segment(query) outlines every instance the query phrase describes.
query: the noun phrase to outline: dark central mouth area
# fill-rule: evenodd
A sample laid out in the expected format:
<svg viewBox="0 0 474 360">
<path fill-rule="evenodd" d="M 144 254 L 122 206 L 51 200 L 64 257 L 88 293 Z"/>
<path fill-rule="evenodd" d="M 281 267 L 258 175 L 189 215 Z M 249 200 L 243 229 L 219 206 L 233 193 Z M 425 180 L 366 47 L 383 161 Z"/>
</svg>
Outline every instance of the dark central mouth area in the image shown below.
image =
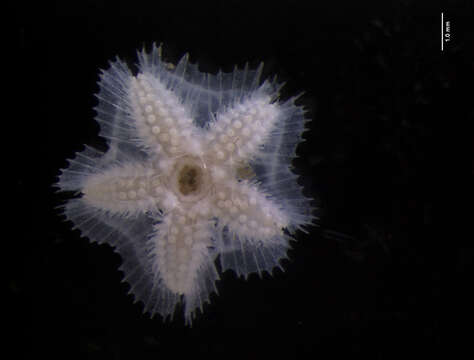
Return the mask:
<svg viewBox="0 0 474 360">
<path fill-rule="evenodd" d="M 192 204 L 202 199 L 208 192 L 212 186 L 212 182 L 206 165 L 202 159 L 190 156 L 184 156 L 177 159 L 171 176 L 171 184 L 174 192 L 182 202 Z"/>
<path fill-rule="evenodd" d="M 202 181 L 202 176 L 200 169 L 194 166 L 190 165 L 184 165 L 180 171 L 178 177 L 179 190 L 181 194 L 185 195 L 185 196 L 198 191 L 201 185 Z"/>
</svg>

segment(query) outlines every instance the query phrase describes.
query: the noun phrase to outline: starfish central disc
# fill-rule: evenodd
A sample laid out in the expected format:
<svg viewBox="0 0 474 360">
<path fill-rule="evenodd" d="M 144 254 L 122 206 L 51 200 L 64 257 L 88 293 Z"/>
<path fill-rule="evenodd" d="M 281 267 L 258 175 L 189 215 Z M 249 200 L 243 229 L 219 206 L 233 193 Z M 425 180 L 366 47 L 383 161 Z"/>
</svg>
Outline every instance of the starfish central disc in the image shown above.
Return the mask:
<svg viewBox="0 0 474 360">
<path fill-rule="evenodd" d="M 171 178 L 173 183 L 172 186 L 176 195 L 183 202 L 194 202 L 198 201 L 206 195 L 209 190 L 211 183 L 209 173 L 204 163 L 198 158 L 191 156 L 185 156 L 176 161 L 173 171 L 173 174 Z"/>
</svg>

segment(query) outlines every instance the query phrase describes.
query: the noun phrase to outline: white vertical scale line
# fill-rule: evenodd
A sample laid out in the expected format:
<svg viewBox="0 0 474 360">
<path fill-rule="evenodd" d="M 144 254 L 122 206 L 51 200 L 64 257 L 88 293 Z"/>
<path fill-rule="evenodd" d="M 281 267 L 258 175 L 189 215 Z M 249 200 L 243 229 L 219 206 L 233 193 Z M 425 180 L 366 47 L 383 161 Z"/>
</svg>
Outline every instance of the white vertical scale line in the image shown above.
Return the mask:
<svg viewBox="0 0 474 360">
<path fill-rule="evenodd" d="M 443 35 L 444 23 L 444 15 L 445 14 L 441 13 L 441 51 L 445 50 L 444 49 L 443 38 L 444 33 Z"/>
</svg>

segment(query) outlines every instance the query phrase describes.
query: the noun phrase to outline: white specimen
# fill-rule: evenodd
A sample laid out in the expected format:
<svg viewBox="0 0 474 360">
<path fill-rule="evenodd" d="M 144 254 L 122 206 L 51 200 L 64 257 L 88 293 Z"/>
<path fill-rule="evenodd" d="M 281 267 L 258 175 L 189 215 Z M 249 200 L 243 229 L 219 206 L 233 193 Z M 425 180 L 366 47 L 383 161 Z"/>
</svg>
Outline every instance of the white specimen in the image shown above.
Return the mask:
<svg viewBox="0 0 474 360">
<path fill-rule="evenodd" d="M 57 185 L 61 191 L 74 191 L 79 195 L 64 204 L 64 214 L 89 240 L 112 245 L 123 258 L 122 270 L 136 300 L 144 302 L 144 312 L 158 313 L 165 317 L 172 314 L 180 300 L 184 301 L 186 322 L 191 323 L 195 310 L 208 300 L 218 278 L 215 261 L 219 261 L 223 271 L 230 269 L 245 277 L 254 272 L 272 271 L 286 255 L 291 233 L 312 222 L 310 199 L 304 197 L 290 168 L 305 122 L 303 109 L 294 104 L 295 97 L 283 103 L 278 102 L 279 86 L 275 80 L 260 83 L 262 65 L 256 70 L 235 70 L 231 73 L 204 74 L 199 72 L 197 65 L 189 64 L 186 54 L 175 67 L 161 60 L 161 47 L 153 46 L 152 53 L 140 52 L 137 76 L 133 74 L 124 62 L 117 59 L 101 76 L 96 119 L 101 125 L 100 135 L 108 140 L 108 150 L 104 153 L 88 147 L 69 162 L 70 166 L 62 171 Z"/>
</svg>

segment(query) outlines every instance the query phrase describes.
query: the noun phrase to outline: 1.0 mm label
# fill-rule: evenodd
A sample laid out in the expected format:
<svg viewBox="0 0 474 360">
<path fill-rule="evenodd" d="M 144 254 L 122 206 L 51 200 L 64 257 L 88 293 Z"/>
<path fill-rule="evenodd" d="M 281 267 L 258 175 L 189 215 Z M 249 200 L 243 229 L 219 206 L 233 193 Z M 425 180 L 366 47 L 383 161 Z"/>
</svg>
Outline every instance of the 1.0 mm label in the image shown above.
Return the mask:
<svg viewBox="0 0 474 360">
<path fill-rule="evenodd" d="M 451 25 L 450 21 L 444 19 L 444 13 L 441 13 L 441 51 L 445 50 L 444 49 L 445 43 L 449 43 L 450 42 L 452 38 L 451 29 Z"/>
</svg>

